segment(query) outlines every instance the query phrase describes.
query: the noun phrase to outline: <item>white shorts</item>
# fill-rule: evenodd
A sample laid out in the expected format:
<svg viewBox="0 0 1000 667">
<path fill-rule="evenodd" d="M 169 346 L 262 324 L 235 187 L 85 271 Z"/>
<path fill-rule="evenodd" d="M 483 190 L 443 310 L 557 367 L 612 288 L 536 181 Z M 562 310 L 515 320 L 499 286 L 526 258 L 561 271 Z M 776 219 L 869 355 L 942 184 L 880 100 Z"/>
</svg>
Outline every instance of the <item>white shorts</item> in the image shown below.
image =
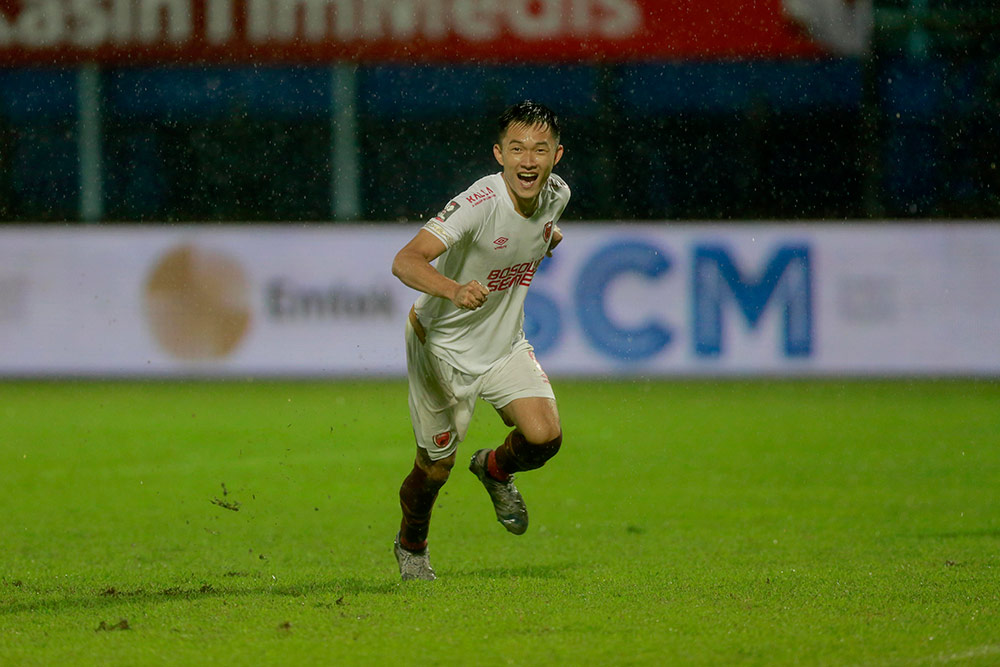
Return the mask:
<svg viewBox="0 0 1000 667">
<path fill-rule="evenodd" d="M 417 445 L 425 449 L 431 460 L 440 460 L 455 453 L 460 442 L 464 440 L 473 415 L 477 398 L 481 397 L 498 410 L 519 398 L 536 397 L 555 398 L 549 380 L 534 355 L 532 346 L 525 340 L 482 375 L 476 376 L 463 373 L 427 351 L 407 320 L 405 333 L 409 387 L 409 407 L 413 429 Z"/>
</svg>

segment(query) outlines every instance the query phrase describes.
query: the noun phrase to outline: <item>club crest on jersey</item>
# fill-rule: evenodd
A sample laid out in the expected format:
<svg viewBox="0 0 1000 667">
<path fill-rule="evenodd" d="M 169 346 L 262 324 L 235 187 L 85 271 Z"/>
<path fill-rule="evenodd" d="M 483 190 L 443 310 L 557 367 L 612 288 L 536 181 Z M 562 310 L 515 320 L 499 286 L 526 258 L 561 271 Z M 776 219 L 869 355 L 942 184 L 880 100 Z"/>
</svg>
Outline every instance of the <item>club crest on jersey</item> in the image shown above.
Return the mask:
<svg viewBox="0 0 1000 667">
<path fill-rule="evenodd" d="M 547 244 L 550 240 L 552 235 L 553 223 L 551 220 L 544 225 L 543 232 L 543 239 Z"/>
<path fill-rule="evenodd" d="M 448 446 L 450 442 L 451 438 L 451 432 L 444 432 L 434 436 L 433 440 L 436 446 L 440 448 L 444 448 Z"/>
<path fill-rule="evenodd" d="M 447 220 L 460 206 L 456 201 L 451 201 L 448 205 L 435 216 L 434 220 L 439 222 L 443 222 Z"/>
<path fill-rule="evenodd" d="M 494 247 L 495 250 L 499 250 L 507 247 L 507 242 L 510 240 L 506 237 L 501 236 L 493 241 Z"/>
</svg>

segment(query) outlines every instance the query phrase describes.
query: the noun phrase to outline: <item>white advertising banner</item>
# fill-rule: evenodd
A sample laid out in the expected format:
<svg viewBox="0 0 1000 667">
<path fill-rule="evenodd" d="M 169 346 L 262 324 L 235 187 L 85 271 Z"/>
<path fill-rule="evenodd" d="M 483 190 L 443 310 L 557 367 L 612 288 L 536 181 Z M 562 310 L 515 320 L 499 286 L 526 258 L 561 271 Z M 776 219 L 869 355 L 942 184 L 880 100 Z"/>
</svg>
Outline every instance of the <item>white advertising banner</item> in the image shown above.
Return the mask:
<svg viewBox="0 0 1000 667">
<path fill-rule="evenodd" d="M 565 223 L 563 245 L 538 268 L 527 298 L 525 328 L 546 371 L 559 376 L 774 375 L 1000 375 L 1000 224 L 822 224 L 714 225 Z M 390 275 L 392 256 L 420 225 L 300 226 L 0 227 L 0 376 L 404 376 L 403 321 L 416 294 Z"/>
</svg>

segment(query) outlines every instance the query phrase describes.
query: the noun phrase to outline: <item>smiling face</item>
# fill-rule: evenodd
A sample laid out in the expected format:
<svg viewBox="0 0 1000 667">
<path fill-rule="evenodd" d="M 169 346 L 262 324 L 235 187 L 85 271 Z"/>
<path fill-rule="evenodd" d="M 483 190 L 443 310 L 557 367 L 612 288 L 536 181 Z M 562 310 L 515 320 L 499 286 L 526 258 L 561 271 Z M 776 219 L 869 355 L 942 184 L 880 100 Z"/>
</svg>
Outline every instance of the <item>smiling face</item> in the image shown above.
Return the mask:
<svg viewBox="0 0 1000 667">
<path fill-rule="evenodd" d="M 507 127 L 498 144 L 494 145 L 494 155 L 503 169 L 503 177 L 508 192 L 517 211 L 524 217 L 530 217 L 537 207 L 539 195 L 553 168 L 560 161 L 563 151 L 563 146 L 558 144 L 558 138 L 554 136 L 549 126 L 544 124 L 535 124 L 513 123 Z"/>
</svg>

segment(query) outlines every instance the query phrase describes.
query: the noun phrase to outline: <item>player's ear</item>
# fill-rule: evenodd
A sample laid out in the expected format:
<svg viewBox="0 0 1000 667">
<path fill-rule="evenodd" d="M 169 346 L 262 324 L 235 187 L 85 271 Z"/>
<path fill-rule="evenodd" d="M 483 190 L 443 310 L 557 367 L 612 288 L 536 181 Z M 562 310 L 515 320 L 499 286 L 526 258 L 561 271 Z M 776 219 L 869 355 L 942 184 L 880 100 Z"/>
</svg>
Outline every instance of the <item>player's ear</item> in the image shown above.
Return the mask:
<svg viewBox="0 0 1000 667">
<path fill-rule="evenodd" d="M 494 154 L 495 158 L 500 165 L 503 165 L 503 159 L 501 147 L 497 144 L 494 144 L 493 149 Z"/>
<path fill-rule="evenodd" d="M 553 164 L 554 165 L 558 164 L 562 157 L 564 151 L 564 147 L 560 143 L 557 147 Z"/>
</svg>

